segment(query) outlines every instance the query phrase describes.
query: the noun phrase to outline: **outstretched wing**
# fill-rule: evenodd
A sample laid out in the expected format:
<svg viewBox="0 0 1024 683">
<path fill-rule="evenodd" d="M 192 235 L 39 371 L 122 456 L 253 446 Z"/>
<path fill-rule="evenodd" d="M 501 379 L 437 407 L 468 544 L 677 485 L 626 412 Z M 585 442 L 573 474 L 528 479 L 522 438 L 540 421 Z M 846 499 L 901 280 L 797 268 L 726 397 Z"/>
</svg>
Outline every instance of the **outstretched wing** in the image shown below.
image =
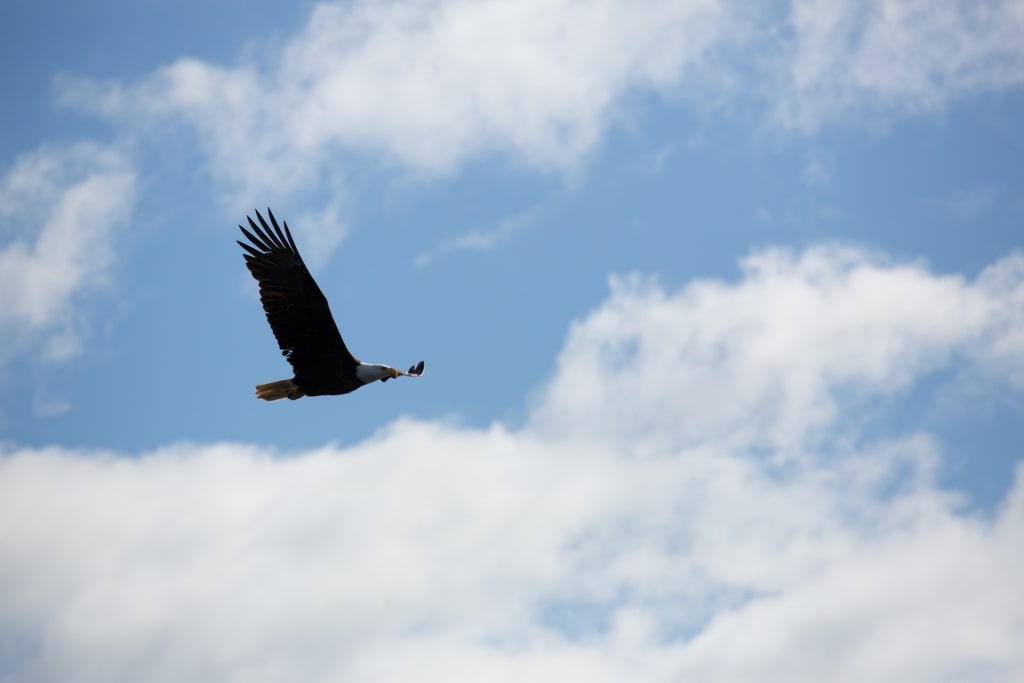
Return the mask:
<svg viewBox="0 0 1024 683">
<path fill-rule="evenodd" d="M 268 207 L 271 228 L 257 210 L 256 214 L 260 225 L 247 217 L 252 232 L 239 225 L 242 232 L 251 243 L 237 242 L 247 252 L 244 256 L 248 268 L 259 284 L 260 298 L 269 323 L 283 354 L 292 366 L 301 386 L 301 379 L 322 377 L 344 369 L 352 371 L 358 362 L 348 350 L 333 319 L 327 300 L 306 267 L 296 247 L 285 221 L 283 232 Z"/>
</svg>

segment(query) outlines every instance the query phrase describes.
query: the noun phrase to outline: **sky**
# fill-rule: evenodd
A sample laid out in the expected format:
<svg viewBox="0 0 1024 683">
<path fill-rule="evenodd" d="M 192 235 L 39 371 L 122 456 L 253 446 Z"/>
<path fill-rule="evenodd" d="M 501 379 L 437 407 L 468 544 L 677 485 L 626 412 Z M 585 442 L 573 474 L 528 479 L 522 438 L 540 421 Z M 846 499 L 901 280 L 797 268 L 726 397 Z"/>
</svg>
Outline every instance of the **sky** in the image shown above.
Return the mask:
<svg viewBox="0 0 1024 683">
<path fill-rule="evenodd" d="M 1024 3 L 1019 0 L 781 0 L 769 3 L 702 0 L 359 0 L 336 2 L 6 1 L 0 8 L 0 654 L 0 681 L 991 681 L 1024 681 L 1024 41 Z M 267 403 L 253 397 L 254 384 L 290 377 L 237 246 L 238 224 L 267 207 L 288 224 L 355 355 L 402 368 L 424 359 L 426 374 L 340 396 Z"/>
</svg>

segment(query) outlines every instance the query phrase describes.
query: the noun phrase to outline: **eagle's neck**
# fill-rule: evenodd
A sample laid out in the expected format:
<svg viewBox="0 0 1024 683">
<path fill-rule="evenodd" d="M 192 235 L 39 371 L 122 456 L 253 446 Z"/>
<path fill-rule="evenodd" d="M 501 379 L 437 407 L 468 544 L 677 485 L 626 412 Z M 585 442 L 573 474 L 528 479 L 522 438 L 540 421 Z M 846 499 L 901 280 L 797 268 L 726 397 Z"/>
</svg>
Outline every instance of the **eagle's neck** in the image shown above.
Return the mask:
<svg viewBox="0 0 1024 683">
<path fill-rule="evenodd" d="M 386 378 L 390 378 L 394 376 L 394 369 L 385 365 L 364 363 L 360 362 L 355 369 L 355 374 L 358 380 L 365 384 Z"/>
</svg>

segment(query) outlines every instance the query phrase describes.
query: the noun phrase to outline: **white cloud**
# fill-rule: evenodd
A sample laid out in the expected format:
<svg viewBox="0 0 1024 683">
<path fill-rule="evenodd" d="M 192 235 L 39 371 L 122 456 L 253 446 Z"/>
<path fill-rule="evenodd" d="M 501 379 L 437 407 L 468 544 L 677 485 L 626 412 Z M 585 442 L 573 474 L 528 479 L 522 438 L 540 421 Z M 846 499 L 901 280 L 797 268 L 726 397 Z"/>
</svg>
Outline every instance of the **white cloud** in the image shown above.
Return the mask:
<svg viewBox="0 0 1024 683">
<path fill-rule="evenodd" d="M 616 123 L 627 120 L 630 95 L 657 92 L 708 114 L 751 107 L 756 117 L 788 132 L 811 133 L 836 122 L 873 126 L 902 116 L 938 111 L 974 94 L 1018 89 L 1024 81 L 1024 1 L 992 0 L 965 4 L 956 0 L 798 0 L 755 7 L 748 3 L 693 0 L 634 3 L 621 0 L 533 0 L 511 3 L 498 0 L 359 1 L 315 5 L 304 28 L 274 44 L 250 45 L 234 63 L 217 64 L 183 56 L 135 84 L 64 78 L 58 88 L 63 103 L 108 117 L 147 143 L 167 144 L 168 131 L 180 126 L 194 132 L 227 207 L 325 203 L 313 213 L 338 219 L 347 176 L 353 168 L 391 164 L 428 179 L 453 173 L 478 160 L 498 155 L 530 170 L 573 176 Z M 803 173 L 808 184 L 828 183 L 834 169 L 828 159 L 810 159 Z M 341 242 L 348 228 L 320 220 L 317 240 L 325 249 Z"/>
<path fill-rule="evenodd" d="M 464 0 L 414 0 L 410 2 L 361 2 L 316 5 L 305 28 L 279 48 L 265 48 L 266 58 L 225 68 L 185 57 L 165 67 L 137 86 L 76 80 L 63 83 L 63 100 L 79 107 L 130 120 L 140 118 L 148 125 L 172 119 L 194 127 L 208 152 L 215 175 L 252 194 L 300 192 L 316 184 L 321 166 L 334 167 L 341 152 L 369 150 L 424 174 L 443 174 L 487 153 L 506 153 L 528 166 L 546 170 L 570 170 L 597 143 L 615 115 L 617 102 L 631 90 L 670 87 L 727 28 L 718 4 L 705 0 L 646 2 L 642 11 L 627 3 L 610 1 L 548 0 L 468 2 Z"/>
<path fill-rule="evenodd" d="M 328 680 L 861 681 L 1019 680 L 1024 674 L 1024 468 L 1020 467 L 1004 505 L 988 520 L 966 511 L 961 498 L 935 484 L 943 448 L 933 435 L 908 433 L 866 440 L 856 427 L 932 370 L 964 362 L 1024 368 L 1020 315 L 1024 256 L 1008 256 L 971 282 L 846 248 L 820 247 L 799 254 L 769 250 L 749 257 L 736 283 L 696 282 L 672 293 L 642 279 L 618 280 L 608 301 L 572 328 L 555 377 L 524 427 L 475 429 L 403 420 L 362 444 L 280 455 L 242 444 L 172 446 L 134 458 L 93 452 L 5 447 L 0 462 L 0 648 L 6 672 L 21 680 Z"/>
<path fill-rule="evenodd" d="M 428 265 L 440 256 L 453 251 L 491 251 L 520 231 L 536 223 L 539 215 L 539 209 L 535 208 L 512 215 L 500 221 L 495 228 L 471 231 L 457 237 L 442 242 L 433 248 L 418 255 L 414 260 L 414 264 L 420 268 Z"/>
<path fill-rule="evenodd" d="M 974 352 L 988 371 L 1011 382 L 1016 388 L 1024 388 L 1024 363 L 1020 363 L 1024 355 L 1024 283 L 1024 255 L 1018 253 L 995 264 L 986 270 L 979 279 L 979 286 L 992 300 L 992 328 Z"/>
<path fill-rule="evenodd" d="M 344 217 L 344 194 L 340 187 L 335 187 L 330 200 L 320 210 L 297 213 L 294 223 L 302 226 L 303 238 L 302 253 L 310 255 L 304 258 L 308 264 L 314 268 L 322 267 L 334 249 L 340 245 L 347 236 L 348 227 Z"/>
<path fill-rule="evenodd" d="M 82 318 L 74 311 L 83 294 L 107 284 L 108 273 L 114 261 L 113 242 L 116 227 L 127 220 L 134 203 L 135 175 L 123 155 L 112 149 L 88 142 L 61 148 L 47 146 L 20 157 L 0 180 L 0 216 L 7 226 L 0 255 L 0 292 L 0 337 L 4 342 L 5 356 L 35 343 L 47 359 L 62 360 L 77 353 L 80 347 Z"/>
<path fill-rule="evenodd" d="M 827 246 L 796 254 L 783 250 L 764 250 L 743 261 L 744 279 L 737 287 L 701 281 L 674 295 L 639 277 L 612 279 L 612 298 L 589 318 L 575 325 L 562 354 L 562 367 L 539 411 L 552 428 L 601 434 L 608 428 L 633 440 L 667 434 L 699 441 L 713 433 L 771 445 L 800 445 L 837 419 L 838 397 L 903 390 L 923 373 L 947 364 L 951 355 L 978 349 L 1006 348 L 1006 363 L 1020 367 L 1019 324 L 1013 302 L 1020 300 L 1020 254 L 993 265 L 972 287 L 959 276 L 937 277 L 918 265 L 894 265 L 849 247 Z"/>
<path fill-rule="evenodd" d="M 890 116 L 940 110 L 959 99 L 979 93 L 1017 89 L 1024 83 L 1024 47 L 1018 37 L 1024 29 L 1024 4 L 1019 0 L 989 0 L 967 3 L 954 0 L 873 0 L 869 2 L 822 0 L 795 0 L 790 3 L 790 21 L 785 30 L 784 49 L 775 62 L 778 74 L 765 82 L 775 93 L 774 119 L 783 126 L 812 131 L 833 120 L 872 113 Z"/>
<path fill-rule="evenodd" d="M 278 47 L 261 45 L 235 65 L 217 65 L 186 57 L 164 67 L 137 85 L 66 79 L 61 96 L 69 104 L 160 130 L 165 121 L 180 121 L 195 129 L 208 154 L 213 173 L 245 196 L 304 192 L 318 185 L 322 168 L 337 169 L 344 152 L 370 151 L 424 174 L 445 174 L 484 154 L 505 154 L 532 168 L 562 171 L 575 168 L 614 123 L 623 99 L 633 92 L 682 92 L 701 107 L 748 97 L 757 107 L 767 107 L 775 124 L 810 132 L 831 121 L 874 112 L 889 116 L 938 110 L 967 95 L 1019 88 L 1024 81 L 1024 4 L 1019 0 L 989 0 L 970 4 L 951 0 L 797 0 L 756 10 L 744 3 L 583 1 L 413 0 L 406 2 L 358 2 L 316 5 L 305 27 Z"/>
</svg>

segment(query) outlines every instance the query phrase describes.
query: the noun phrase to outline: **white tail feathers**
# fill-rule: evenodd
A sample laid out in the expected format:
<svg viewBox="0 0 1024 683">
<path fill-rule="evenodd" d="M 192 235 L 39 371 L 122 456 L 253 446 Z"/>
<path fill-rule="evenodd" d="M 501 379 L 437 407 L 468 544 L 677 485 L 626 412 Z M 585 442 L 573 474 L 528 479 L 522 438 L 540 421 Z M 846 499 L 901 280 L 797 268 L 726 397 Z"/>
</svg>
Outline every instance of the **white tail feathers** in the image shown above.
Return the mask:
<svg viewBox="0 0 1024 683">
<path fill-rule="evenodd" d="M 293 400 L 305 396 L 299 387 L 290 379 L 286 379 L 255 386 L 255 391 L 257 398 L 268 401 L 273 401 L 285 398 Z"/>
</svg>

